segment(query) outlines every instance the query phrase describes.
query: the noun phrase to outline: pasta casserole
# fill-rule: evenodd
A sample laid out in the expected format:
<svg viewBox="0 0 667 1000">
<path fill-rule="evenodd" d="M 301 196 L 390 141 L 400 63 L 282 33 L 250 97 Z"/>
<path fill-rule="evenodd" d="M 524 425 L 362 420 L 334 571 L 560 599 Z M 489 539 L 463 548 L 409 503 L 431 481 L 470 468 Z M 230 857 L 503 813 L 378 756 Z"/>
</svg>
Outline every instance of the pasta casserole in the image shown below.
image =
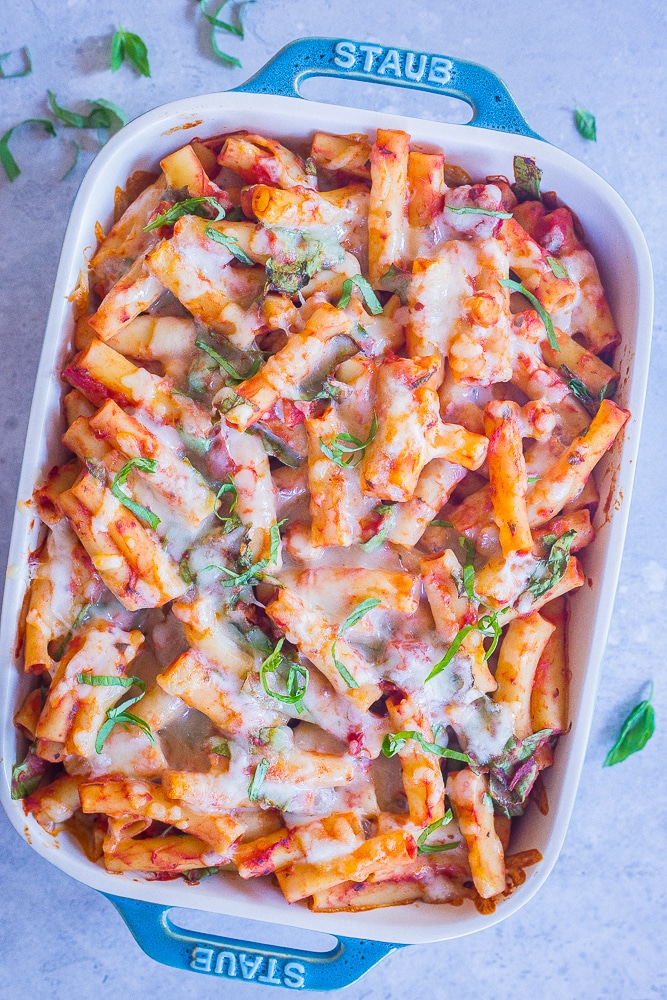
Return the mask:
<svg viewBox="0 0 667 1000">
<path fill-rule="evenodd" d="M 72 296 L 76 315 L 73 350 L 62 369 L 64 452 L 31 497 L 44 531 L 34 552 L 21 629 L 25 671 L 38 682 L 14 716 L 30 747 L 13 772 L 13 793 L 41 826 L 55 833 L 66 827 L 107 871 L 156 878 L 218 878 L 272 876 L 289 903 L 305 900 L 314 911 L 360 910 L 415 901 L 473 904 L 489 913 L 541 857 L 535 849 L 511 854 L 511 825 L 528 808 L 549 809 L 541 773 L 551 765 L 558 738 L 568 730 L 567 600 L 585 581 L 579 553 L 594 541 L 598 492 L 592 472 L 630 417 L 616 402 L 613 354 L 620 339 L 578 217 L 540 184 L 541 172 L 532 158 L 515 156 L 512 177 L 474 178 L 442 153 L 413 148 L 407 132 L 379 129 L 375 135 L 315 133 L 308 151 L 247 131 L 194 140 L 161 160 L 159 174 L 135 173 L 116 195 L 116 222 L 99 240 Z"/>
</svg>

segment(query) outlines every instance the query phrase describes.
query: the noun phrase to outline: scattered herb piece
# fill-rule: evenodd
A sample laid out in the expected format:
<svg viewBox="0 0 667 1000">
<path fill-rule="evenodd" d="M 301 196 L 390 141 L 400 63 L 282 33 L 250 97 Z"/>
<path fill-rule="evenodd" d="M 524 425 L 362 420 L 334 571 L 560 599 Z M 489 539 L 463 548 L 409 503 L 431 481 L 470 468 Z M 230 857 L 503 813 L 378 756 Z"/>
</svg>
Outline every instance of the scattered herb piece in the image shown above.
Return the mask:
<svg viewBox="0 0 667 1000">
<path fill-rule="evenodd" d="M 383 308 L 378 299 L 369 282 L 361 275 L 354 275 L 343 282 L 342 295 L 337 307 L 341 309 L 345 308 L 350 303 L 353 285 L 357 286 L 371 314 L 376 315 L 382 314 Z"/>
<path fill-rule="evenodd" d="M 259 423 L 249 427 L 245 433 L 260 436 L 265 451 L 268 455 L 277 458 L 282 464 L 292 468 L 297 468 L 303 463 L 303 457 L 267 427 Z M 244 402 L 247 402 L 241 397 L 238 398 Z"/>
<path fill-rule="evenodd" d="M 270 766 L 270 761 L 263 757 L 256 768 L 251 781 L 248 787 L 248 797 L 252 802 L 257 801 L 259 796 L 260 790 Z"/>
<path fill-rule="evenodd" d="M 536 162 L 533 158 L 516 155 L 513 159 L 513 168 L 515 181 L 514 191 L 519 200 L 541 200 L 540 184 L 542 175 L 542 170 L 538 168 Z"/>
<path fill-rule="evenodd" d="M 555 257 L 547 255 L 546 260 L 549 266 L 556 278 L 566 280 L 570 278 L 567 271 L 563 264 Z"/>
<path fill-rule="evenodd" d="M 484 661 L 488 660 L 495 650 L 502 633 L 502 627 L 498 619 L 499 615 L 508 609 L 502 608 L 482 615 L 475 624 L 469 624 L 464 626 L 458 631 L 447 652 L 432 668 L 425 680 L 430 680 L 444 670 L 449 664 L 460 648 L 467 635 L 472 631 L 478 631 L 483 637 L 492 639 L 491 644 L 484 654 Z"/>
<path fill-rule="evenodd" d="M 79 158 L 81 151 L 81 146 L 76 140 L 72 140 L 75 152 L 74 159 L 71 165 L 65 173 L 61 176 L 60 181 L 64 181 L 72 174 L 76 167 L 78 163 Z"/>
<path fill-rule="evenodd" d="M 240 518 L 234 513 L 238 500 L 238 491 L 230 476 L 229 482 L 223 483 L 215 497 L 216 505 L 214 509 L 215 516 L 225 525 L 226 533 L 241 525 Z M 221 498 L 226 493 L 232 493 L 232 501 L 229 510 L 229 514 L 225 517 L 218 512 L 217 505 Z M 232 521 L 232 528 L 228 527 Z"/>
<path fill-rule="evenodd" d="M 32 65 L 30 53 L 28 47 L 24 46 L 17 50 L 11 51 L 0 55 L 0 79 L 12 79 L 26 76 L 32 73 Z M 2 62 L 19 53 L 23 62 L 23 69 L 15 72 L 6 73 L 2 66 Z"/>
<path fill-rule="evenodd" d="M 221 738 L 210 747 L 211 753 L 228 758 L 231 758 L 231 750 L 229 742 L 227 739 Z"/>
<path fill-rule="evenodd" d="M 430 526 L 447 528 L 456 530 L 454 525 L 451 521 L 439 519 L 435 519 L 430 522 Z"/>
<path fill-rule="evenodd" d="M 123 30 L 120 25 L 118 30 L 113 34 L 111 49 L 111 68 L 114 72 L 118 70 L 126 57 L 131 64 L 137 69 L 140 74 L 147 77 L 151 76 L 148 59 L 148 54 L 146 45 L 139 35 Z"/>
<path fill-rule="evenodd" d="M 390 292 L 398 295 L 402 305 L 408 304 L 408 288 L 411 277 L 411 272 L 398 268 L 393 263 L 386 273 L 381 276 L 378 282 L 378 286 L 381 290 Z"/>
<path fill-rule="evenodd" d="M 222 30 L 242 38 L 244 37 L 244 29 L 242 19 L 242 12 L 247 3 L 254 0 L 246 0 L 238 6 L 238 25 L 234 25 L 219 18 L 220 12 L 229 0 L 224 0 L 217 8 L 213 15 L 207 13 L 208 0 L 197 0 L 204 16 L 211 26 L 211 44 L 214 52 L 226 65 L 241 67 L 241 63 L 239 59 L 230 55 L 219 48 L 216 37 L 216 30 Z"/>
<path fill-rule="evenodd" d="M 560 348 L 557 341 L 553 325 L 551 318 L 537 298 L 520 283 L 511 279 L 499 279 L 499 284 L 513 291 L 518 292 L 525 296 L 531 303 L 537 312 L 545 328 L 549 344 L 554 351 L 560 352 Z"/>
<path fill-rule="evenodd" d="M 180 561 L 179 566 L 179 574 L 184 583 L 189 586 L 193 583 L 193 577 L 191 572 L 187 555 L 184 555 Z"/>
<path fill-rule="evenodd" d="M 443 817 L 435 821 L 425 828 L 417 839 L 418 854 L 433 853 L 452 850 L 460 846 L 461 841 L 430 845 L 426 845 L 427 838 L 436 830 L 443 825 L 446 825 L 452 821 L 453 817 L 451 809 L 448 809 Z"/>
<path fill-rule="evenodd" d="M 503 749 L 502 753 L 489 762 L 488 786 L 490 795 L 495 807 L 503 814 L 510 817 L 521 815 L 530 792 L 537 778 L 540 768 L 535 755 L 554 736 L 553 729 L 543 729 L 521 740 L 513 736 Z"/>
<path fill-rule="evenodd" d="M 201 868 L 186 870 L 179 873 L 187 884 L 192 885 L 196 885 L 203 879 L 219 873 L 223 869 L 219 866 L 210 866 Z"/>
<path fill-rule="evenodd" d="M 31 744 L 23 761 L 14 765 L 12 769 L 11 782 L 11 798 L 15 800 L 22 799 L 30 795 L 37 789 L 52 763 L 44 760 L 35 753 L 35 744 Z"/>
<path fill-rule="evenodd" d="M 145 232 L 166 226 L 172 226 L 178 218 L 188 214 L 192 214 L 213 221 L 219 221 L 225 218 L 225 210 L 216 199 L 211 196 L 205 196 L 186 199 L 175 203 L 157 216 L 154 220 L 144 227 Z M 216 214 L 213 218 L 201 210 L 206 206 L 210 207 Z"/>
<path fill-rule="evenodd" d="M 444 758 L 454 759 L 468 764 L 472 764 L 471 758 L 466 754 L 446 748 L 436 743 L 427 741 L 422 734 L 416 731 L 403 731 L 398 733 L 385 735 L 382 744 L 382 752 L 386 757 L 391 758 L 402 750 L 409 739 L 416 740 L 424 750 Z"/>
<path fill-rule="evenodd" d="M 96 684 L 101 683 L 114 684 L 118 686 L 127 687 L 127 681 L 137 685 L 140 689 L 140 694 L 128 700 L 122 704 L 111 708 L 107 710 L 104 723 L 100 729 L 95 742 L 95 749 L 97 753 L 101 753 L 107 737 L 115 725 L 121 725 L 125 726 L 132 725 L 140 729 L 147 737 L 152 745 L 155 745 L 155 738 L 149 725 L 142 719 L 126 710 L 141 699 L 146 689 L 143 681 L 136 677 L 128 678 L 112 678 L 106 681 L 97 676 L 94 680 L 82 682 Z M 80 674 L 77 679 L 91 677 L 94 675 Z"/>
<path fill-rule="evenodd" d="M 464 589 L 469 601 L 474 602 L 478 600 L 474 589 L 475 576 L 474 563 L 476 552 L 473 542 L 464 535 L 459 535 L 459 544 L 465 549 L 466 559 L 462 569 L 462 580 Z"/>
<path fill-rule="evenodd" d="M 62 658 L 70 642 L 77 627 L 81 624 L 88 612 L 91 606 L 89 603 L 86 603 L 75 618 L 70 628 L 54 653 L 52 658 L 58 663 Z"/>
<path fill-rule="evenodd" d="M 596 131 L 596 120 L 593 114 L 580 107 L 576 106 L 574 114 L 576 127 L 579 133 L 584 139 L 595 142 L 597 140 Z"/>
<path fill-rule="evenodd" d="M 381 600 L 374 598 L 368 598 L 358 604 L 356 607 L 340 626 L 338 630 L 338 636 L 342 635 L 356 624 L 368 613 L 373 609 L 381 604 Z"/>
<path fill-rule="evenodd" d="M 216 363 L 229 377 L 226 384 L 236 386 L 255 375 L 261 366 L 261 358 L 257 358 L 253 359 L 251 367 L 247 374 L 241 375 L 235 367 L 217 351 L 203 340 L 197 339 L 194 345 L 203 351 L 216 362 Z"/>
<path fill-rule="evenodd" d="M 136 468 L 143 472 L 156 473 L 158 465 L 157 460 L 136 457 L 129 460 L 114 477 L 111 487 L 112 494 L 128 509 L 138 517 L 143 520 L 155 531 L 160 523 L 160 518 L 147 508 L 130 498 L 123 488 L 127 478 L 132 468 Z"/>
<path fill-rule="evenodd" d="M 285 704 L 292 704 L 298 707 L 306 692 L 309 680 L 309 673 L 308 668 L 284 656 L 281 651 L 285 638 L 281 638 L 275 648 L 260 666 L 260 679 L 264 690 L 266 694 Z M 268 684 L 267 674 L 275 674 L 282 663 L 289 663 L 289 671 L 285 683 L 287 694 L 281 694 L 271 689 Z"/>
<path fill-rule="evenodd" d="M 338 434 L 330 445 L 320 439 L 319 444 L 320 448 L 325 455 L 340 468 L 355 467 L 362 461 L 366 449 L 375 438 L 378 428 L 377 416 L 374 411 L 370 430 L 366 441 L 362 441 L 358 438 L 347 433 Z"/>
<path fill-rule="evenodd" d="M 243 263 L 252 266 L 254 262 L 245 253 L 240 246 L 236 237 L 232 236 L 228 236 L 224 233 L 214 229 L 210 225 L 205 229 L 205 234 L 214 241 L 222 245 L 234 256 Z"/>
<path fill-rule="evenodd" d="M 535 599 L 539 598 L 553 588 L 560 580 L 566 572 L 570 556 L 571 544 L 577 533 L 574 529 L 570 529 L 551 544 L 549 555 L 546 561 L 541 560 L 531 576 L 526 587 L 526 592 L 532 593 Z"/>
<path fill-rule="evenodd" d="M 372 552 L 379 548 L 385 541 L 391 527 L 391 515 L 394 509 L 394 504 L 382 504 L 375 508 L 375 512 L 383 518 L 382 524 L 378 531 L 365 542 L 359 543 L 359 547 L 366 552 Z"/>
<path fill-rule="evenodd" d="M 112 134 L 127 123 L 127 117 L 124 112 L 111 102 L 104 99 L 89 101 L 92 109 L 87 116 L 65 109 L 58 105 L 56 96 L 52 91 L 47 90 L 48 97 L 50 106 L 54 114 L 66 127 L 105 129 Z"/>
<path fill-rule="evenodd" d="M 56 136 L 56 131 L 53 124 L 50 120 L 29 118 L 8 129 L 4 134 L 0 140 L 0 160 L 10 182 L 14 181 L 21 173 L 20 169 L 9 149 L 9 140 L 16 129 L 26 125 L 34 124 L 42 127 L 51 136 Z"/>
<path fill-rule="evenodd" d="M 336 657 L 336 646 L 337 640 L 333 641 L 331 649 L 331 653 L 334 665 L 341 676 L 349 688 L 356 689 L 360 686 L 343 663 Z"/>
<path fill-rule="evenodd" d="M 471 214 L 487 216 L 503 219 L 507 219 L 512 218 L 512 213 L 507 212 L 500 210 L 493 210 L 480 208 L 472 206 L 464 206 L 456 207 L 449 205 L 445 205 L 446 209 L 457 214 Z"/>
<path fill-rule="evenodd" d="M 325 251 L 325 247 L 321 240 L 316 239 L 305 232 L 283 229 L 273 232 L 276 236 L 280 235 L 285 251 L 285 259 L 283 263 L 279 263 L 271 257 L 267 259 L 265 267 L 266 273 L 265 295 L 272 291 L 282 292 L 290 296 L 296 295 L 310 280 L 313 276 L 331 264 Z"/>
<path fill-rule="evenodd" d="M 78 683 L 85 684 L 92 686 L 117 686 L 125 688 L 129 688 L 136 684 L 144 693 L 146 689 L 144 682 L 139 678 L 135 676 L 128 677 L 111 675 L 97 675 L 89 673 L 78 673 L 76 676 Z"/>
<path fill-rule="evenodd" d="M 603 766 L 612 766 L 623 761 L 643 748 L 654 733 L 655 727 L 655 712 L 652 704 L 653 686 L 652 681 L 648 698 L 642 701 L 633 709 L 624 722 L 616 742 L 605 758 Z"/>
</svg>

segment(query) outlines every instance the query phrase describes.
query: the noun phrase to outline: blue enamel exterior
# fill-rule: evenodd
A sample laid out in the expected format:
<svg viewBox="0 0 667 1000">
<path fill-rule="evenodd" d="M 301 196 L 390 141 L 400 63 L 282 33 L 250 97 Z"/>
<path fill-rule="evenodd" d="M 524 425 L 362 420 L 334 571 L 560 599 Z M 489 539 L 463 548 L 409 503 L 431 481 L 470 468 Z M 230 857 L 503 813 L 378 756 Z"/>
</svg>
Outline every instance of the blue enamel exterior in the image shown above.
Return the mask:
<svg viewBox="0 0 667 1000">
<path fill-rule="evenodd" d="M 473 117 L 469 124 L 477 127 L 538 138 L 542 138 L 525 121 L 504 83 L 495 73 L 478 64 L 437 54 L 415 52 L 345 39 L 313 37 L 293 41 L 283 48 L 253 77 L 235 90 L 239 92 L 270 94 L 299 98 L 301 82 L 311 77 L 329 76 L 422 90 L 464 100 L 472 109 Z M 422 66 L 421 78 L 417 79 Z"/>
<path fill-rule="evenodd" d="M 235 91 L 300 98 L 299 86 L 303 80 L 318 76 L 331 76 L 422 90 L 464 100 L 473 110 L 472 126 L 542 139 L 525 121 L 500 77 L 481 65 L 436 54 L 421 53 L 349 40 L 318 37 L 297 40 L 284 47 L 253 77 Z M 121 915 L 138 944 L 151 958 L 165 965 L 209 975 L 217 979 L 235 980 L 295 990 L 331 991 L 354 983 L 379 961 L 403 945 L 340 937 L 332 951 L 322 953 L 268 946 L 211 935 L 202 935 L 176 927 L 168 918 L 171 907 L 105 894 Z"/>
<path fill-rule="evenodd" d="M 332 951 L 315 952 L 264 945 L 184 930 L 175 926 L 169 919 L 170 908 L 157 904 L 105 894 L 121 915 L 138 944 L 147 955 L 162 964 L 211 976 L 216 979 L 234 980 L 295 990 L 329 991 L 342 988 L 356 981 L 377 963 L 402 945 L 340 937 Z"/>
</svg>

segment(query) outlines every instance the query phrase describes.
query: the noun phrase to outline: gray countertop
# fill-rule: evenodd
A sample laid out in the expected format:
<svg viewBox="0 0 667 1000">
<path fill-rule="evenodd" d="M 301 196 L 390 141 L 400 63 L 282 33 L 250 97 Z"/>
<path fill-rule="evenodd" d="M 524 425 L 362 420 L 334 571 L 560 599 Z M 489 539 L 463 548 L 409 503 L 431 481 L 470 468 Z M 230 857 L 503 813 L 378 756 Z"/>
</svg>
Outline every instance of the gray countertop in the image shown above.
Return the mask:
<svg viewBox="0 0 667 1000">
<path fill-rule="evenodd" d="M 538 133 L 591 166 L 620 193 L 640 223 L 653 256 L 657 297 L 654 342 L 645 419 L 626 547 L 589 748 L 570 828 L 558 864 L 538 895 L 513 917 L 482 933 L 449 942 L 400 950 L 343 993 L 350 1000 L 489 996 L 497 1000 L 562 1000 L 667 997 L 666 803 L 664 773 L 667 691 L 664 670 L 664 632 L 667 561 L 664 513 L 667 356 L 664 328 L 665 286 L 665 6 L 657 0 L 628 4 L 621 0 L 526 5 L 516 0 L 462 4 L 396 0 L 257 0 L 245 10 L 246 39 L 230 38 L 226 50 L 242 59 L 243 69 L 224 67 L 213 57 L 198 3 L 188 0 L 139 3 L 78 0 L 3 0 L 0 30 L 1 53 L 29 45 L 34 65 L 32 76 L 0 82 L 0 133 L 27 117 L 44 117 L 47 87 L 69 108 L 88 97 L 111 99 L 133 117 L 168 100 L 238 86 L 290 39 L 311 35 L 340 36 L 451 55 L 488 65 L 504 79 L 529 123 Z M 55 1000 L 68 996 L 142 1000 L 151 996 L 269 998 L 286 995 L 277 989 L 202 977 L 157 965 L 137 948 L 117 914 L 100 895 L 59 872 L 31 850 L 1 814 L 0 876 L 5 914 L 0 926 L 0 999 L 27 996 Z M 15 134 L 11 148 L 23 172 L 12 185 L 0 170 L 0 331 L 5 362 L 0 367 L 2 557 L 5 562 L 33 383 L 62 240 L 71 203 L 96 146 L 89 135 L 72 175 L 59 181 L 74 157 L 74 144 L 27 129 Z M 406 91 L 321 80 L 305 86 L 310 97 L 441 120 L 463 121 L 460 103 Z M 602 769 L 604 757 L 628 711 L 645 693 L 648 680 L 654 679 L 657 732 L 644 751 L 615 768 Z M 110 37 L 118 23 L 144 37 L 149 47 L 152 79 L 139 78 L 127 65 L 113 75 L 108 68 Z M 573 109 L 579 103 L 597 116 L 598 142 L 586 142 L 573 127 Z M 220 930 L 232 932 L 238 927 L 220 918 Z"/>
</svg>

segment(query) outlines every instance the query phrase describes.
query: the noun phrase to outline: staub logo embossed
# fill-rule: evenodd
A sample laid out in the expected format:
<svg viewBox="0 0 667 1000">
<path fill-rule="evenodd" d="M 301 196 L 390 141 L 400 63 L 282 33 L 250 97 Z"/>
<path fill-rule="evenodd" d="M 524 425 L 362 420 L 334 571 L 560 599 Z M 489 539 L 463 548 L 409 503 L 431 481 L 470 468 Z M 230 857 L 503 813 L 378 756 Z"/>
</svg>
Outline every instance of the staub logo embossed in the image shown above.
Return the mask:
<svg viewBox="0 0 667 1000">
<path fill-rule="evenodd" d="M 241 951 L 221 950 L 213 947 L 197 945 L 191 951 L 190 968 L 196 971 L 224 977 L 230 979 L 239 979 L 295 989 L 304 988 L 306 970 L 303 964 L 293 961 L 283 962 L 276 958 L 259 952 L 248 953 Z"/>
<path fill-rule="evenodd" d="M 334 62 L 338 68 L 344 71 L 355 70 L 374 77 L 404 79 L 413 83 L 427 83 L 437 86 L 444 86 L 450 82 L 453 65 L 452 61 L 445 57 L 370 44 L 347 41 L 338 41 L 334 48 L 335 53 Z"/>
</svg>

